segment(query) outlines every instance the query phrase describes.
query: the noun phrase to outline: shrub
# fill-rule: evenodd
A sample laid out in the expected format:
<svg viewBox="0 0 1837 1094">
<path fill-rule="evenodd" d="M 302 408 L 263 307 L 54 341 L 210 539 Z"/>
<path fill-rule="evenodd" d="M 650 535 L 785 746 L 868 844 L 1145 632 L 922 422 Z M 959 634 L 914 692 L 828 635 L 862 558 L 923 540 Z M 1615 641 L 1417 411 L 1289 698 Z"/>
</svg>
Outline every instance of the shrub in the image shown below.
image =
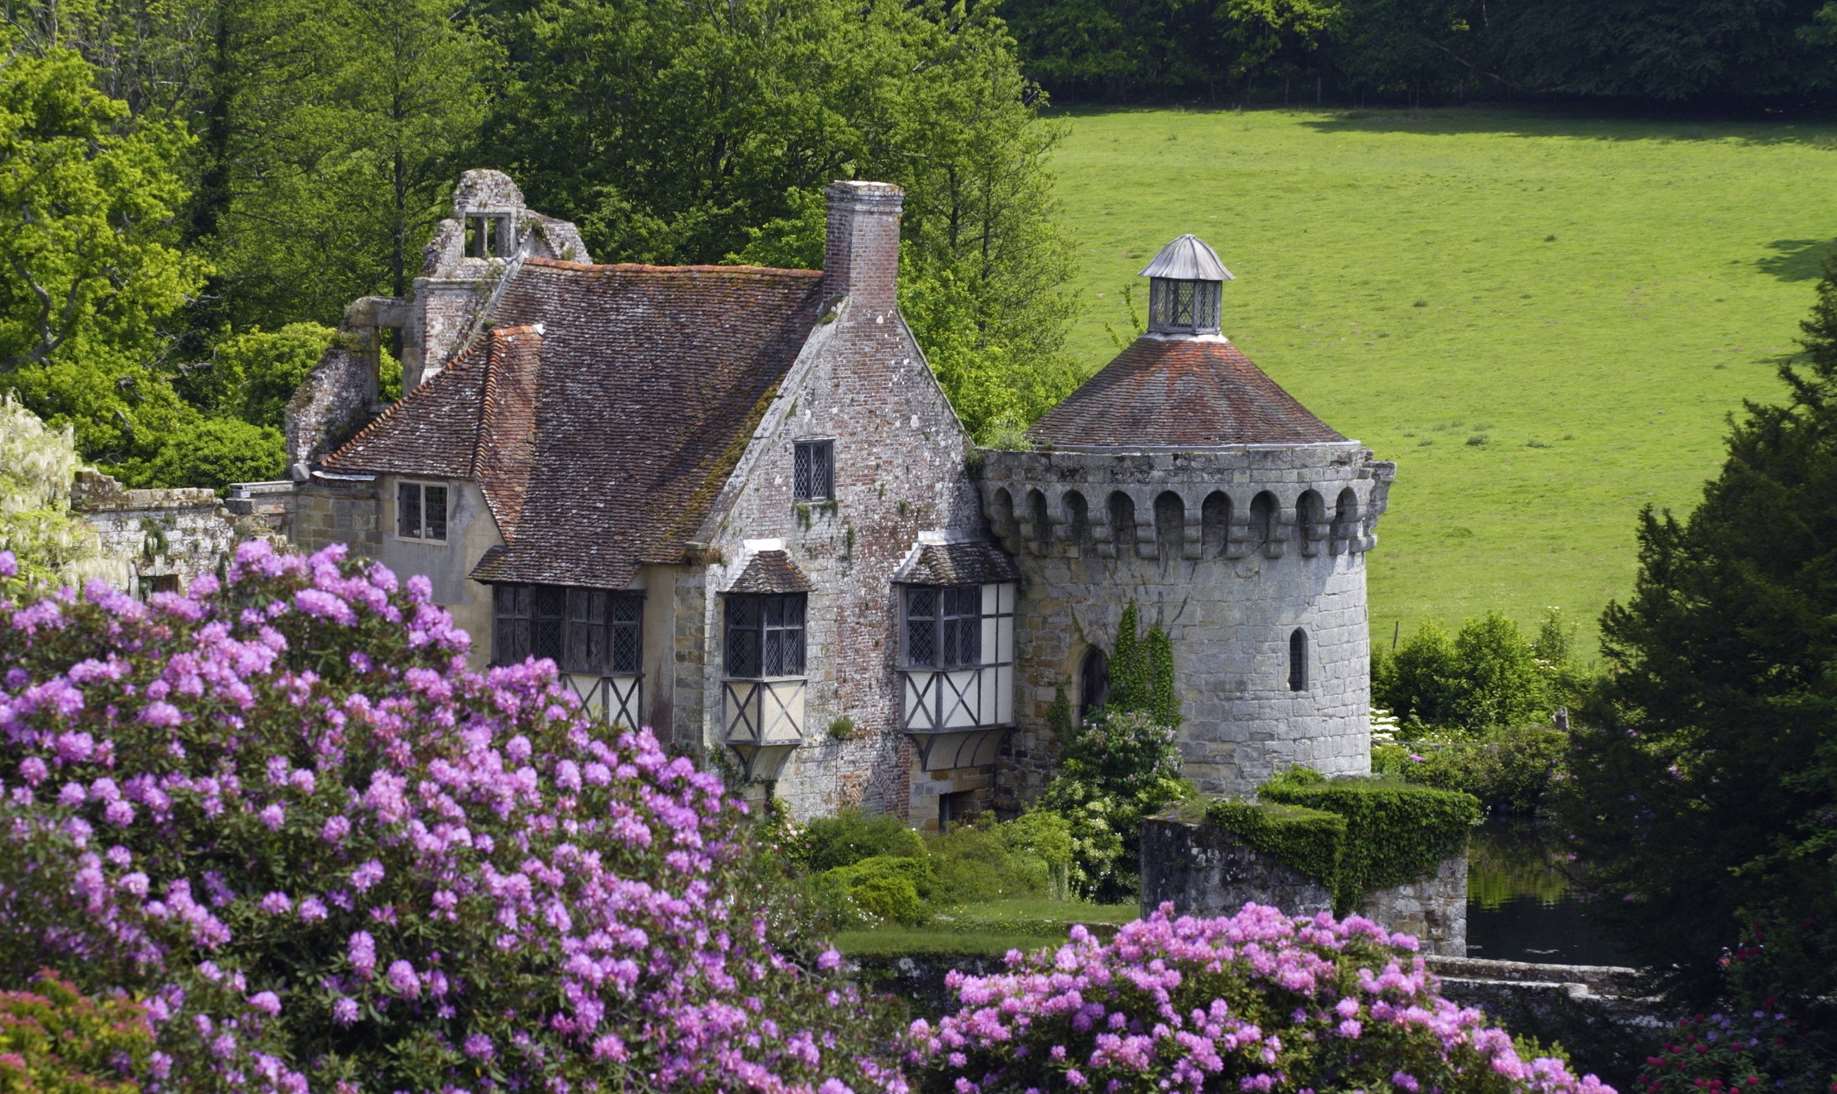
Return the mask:
<svg viewBox="0 0 1837 1094">
<path fill-rule="evenodd" d="M 1554 632 L 1540 631 L 1539 644 L 1546 654 L 1561 653 L 1565 660 L 1545 663 L 1512 621 L 1495 612 L 1467 621 L 1453 639 L 1433 623 L 1425 623 L 1393 656 L 1374 655 L 1372 683 L 1373 701 L 1407 722 L 1454 727 L 1474 733 L 1493 728 L 1542 720 L 1555 696 L 1569 696 L 1579 685 L 1580 676 L 1567 660 L 1567 646 L 1563 644 L 1560 617 L 1550 624 Z"/>
<path fill-rule="evenodd" d="M 1250 802 L 1221 798 L 1211 803 L 1205 813 L 1208 821 L 1237 835 L 1251 848 L 1273 856 L 1303 874 L 1329 883 L 1338 876 L 1346 838 L 1347 822 L 1343 816 L 1326 811 L 1274 802 Z"/>
<path fill-rule="evenodd" d="M 1481 817 L 1479 802 L 1467 793 L 1414 786 L 1385 779 L 1345 777 L 1328 780 L 1313 772 L 1297 769 L 1269 781 L 1258 792 L 1264 800 L 1334 813 L 1346 818 L 1345 841 L 1337 873 L 1327 880 L 1334 893 L 1336 907 L 1343 912 L 1372 891 L 1421 879 L 1434 871 L 1438 863 L 1462 850 L 1469 830 Z"/>
<path fill-rule="evenodd" d="M 29 577 L 75 581 L 93 577 L 124 586 L 133 573 L 126 559 L 107 552 L 94 528 L 68 509 L 73 478 L 81 465 L 70 426 L 54 430 L 9 395 L 0 395 L 0 549 L 12 552 L 21 571 Z"/>
<path fill-rule="evenodd" d="M 926 853 L 921 837 L 898 818 L 887 814 L 866 814 L 856 810 L 846 810 L 833 816 L 812 820 L 795 840 L 793 854 L 796 859 L 813 871 L 820 872 L 851 864 L 872 856 L 883 855 L 921 857 Z"/>
<path fill-rule="evenodd" d="M 1073 858 L 1072 832 L 1069 823 L 1059 815 L 1043 809 L 1033 809 L 999 826 L 997 830 L 1011 849 L 1033 855 L 1045 865 L 1048 877 L 1049 895 L 1055 899 L 1064 899 L 1070 895 L 1070 870 Z"/>
<path fill-rule="evenodd" d="M 1005 837 L 1001 825 L 962 826 L 926 840 L 927 850 L 938 880 L 933 902 L 940 905 L 988 901 L 1039 894 L 1048 890 L 1050 883 L 1047 862 Z"/>
<path fill-rule="evenodd" d="M 1457 733 L 1428 733 L 1399 746 L 1373 746 L 1373 771 L 1395 775 L 1413 783 L 1469 793 L 1478 798 L 1489 813 L 1533 814 L 1543 805 L 1553 788 L 1567 777 L 1568 734 L 1540 725 L 1491 730 L 1477 739 Z"/>
<path fill-rule="evenodd" d="M 1040 807 L 1063 816 L 1070 830 L 1073 847 L 1071 871 L 1072 887 L 1082 896 L 1117 900 L 1134 892 L 1136 868 L 1133 859 L 1142 819 L 1191 792 L 1180 776 L 1180 757 L 1174 742 L 1174 730 L 1142 712 L 1126 712 L 1111 709 L 1075 729 L 1064 746 L 1059 769 L 1041 796 Z"/>
<path fill-rule="evenodd" d="M 1687 1017 L 1665 1032 L 1663 1049 L 1647 1058 L 1633 1086 L 1640 1094 L 1699 1094 L 1703 1092 L 1782 1091 L 1786 1094 L 1830 1094 L 1837 1091 L 1837 1066 L 1828 1058 L 1821 1059 L 1806 1041 L 1804 1032 L 1784 1014 L 1757 1009 L 1742 1017 L 1719 1013 Z"/>
<path fill-rule="evenodd" d="M 1537 1056 L 1535 1047 L 1482 1024 L 1482 1013 L 1444 999 L 1409 937 L 1389 934 L 1363 917 L 1290 919 L 1274 908 L 1252 904 L 1230 919 L 1173 918 L 1168 904 L 1147 919 L 1128 924 L 1105 946 L 1081 926 L 1072 928 L 1067 944 L 1031 955 L 1009 954 L 1007 971 L 985 976 L 950 975 L 945 984 L 959 1009 L 937 1023 L 915 1021 L 909 1033 L 914 1080 L 923 1091 L 1126 1090 L 1457 1090 L 1467 1094 L 1607 1091 L 1592 1075 L 1577 1080 L 1558 1056 Z"/>
<path fill-rule="evenodd" d="M 339 547 L 302 559 L 249 542 L 239 548 L 224 580 L 198 578 L 187 595 L 157 594 L 144 604 L 103 588 L 36 598 L 13 582 L 0 596 L 0 978 L 51 963 L 89 992 L 120 988 L 145 998 L 157 1041 L 143 1079 L 158 1090 L 283 1089 L 698 1088 L 743 1082 L 811 1089 L 828 1077 L 876 1086 L 874 1012 L 831 975 L 839 956 L 778 946 L 795 911 L 770 897 L 744 808 L 713 775 L 664 754 L 651 734 L 590 723 L 545 660 L 474 674 L 463 669 L 468 639 L 430 599 L 429 583 L 346 561 Z"/>
<path fill-rule="evenodd" d="M 1422 625 L 1393 656 L 1381 659 L 1382 671 L 1373 671 L 1373 701 L 1405 721 L 1414 720 L 1432 725 L 1452 720 L 1453 697 L 1459 672 L 1453 642 L 1439 626 L 1431 622 Z"/>
<path fill-rule="evenodd" d="M 73 1094 L 135 1090 L 130 1076 L 146 1063 L 154 1043 L 144 1008 L 126 999 L 95 1000 L 82 995 L 74 986 L 45 969 L 34 980 L 32 990 L 0 992 L 0 1091 L 28 1094 Z"/>
</svg>

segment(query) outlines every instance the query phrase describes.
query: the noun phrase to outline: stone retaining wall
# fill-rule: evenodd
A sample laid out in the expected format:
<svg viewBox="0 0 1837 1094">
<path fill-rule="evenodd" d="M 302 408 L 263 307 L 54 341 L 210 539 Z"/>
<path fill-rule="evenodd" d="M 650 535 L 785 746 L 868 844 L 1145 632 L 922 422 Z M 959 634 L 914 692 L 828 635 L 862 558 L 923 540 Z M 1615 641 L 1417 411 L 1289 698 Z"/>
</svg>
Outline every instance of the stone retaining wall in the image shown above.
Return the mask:
<svg viewBox="0 0 1837 1094">
<path fill-rule="evenodd" d="M 1246 846 L 1229 830 L 1195 820 L 1165 817 L 1145 821 L 1141 833 L 1141 896 L 1144 913 L 1168 901 L 1181 913 L 1204 916 L 1234 915 L 1246 902 L 1270 904 L 1298 916 L 1333 910 L 1332 895 L 1324 884 L 1263 853 Z M 1394 930 L 1417 936 L 1427 953 L 1465 957 L 1467 866 L 1464 852 L 1443 860 L 1430 878 L 1370 893 L 1356 910 Z"/>
</svg>

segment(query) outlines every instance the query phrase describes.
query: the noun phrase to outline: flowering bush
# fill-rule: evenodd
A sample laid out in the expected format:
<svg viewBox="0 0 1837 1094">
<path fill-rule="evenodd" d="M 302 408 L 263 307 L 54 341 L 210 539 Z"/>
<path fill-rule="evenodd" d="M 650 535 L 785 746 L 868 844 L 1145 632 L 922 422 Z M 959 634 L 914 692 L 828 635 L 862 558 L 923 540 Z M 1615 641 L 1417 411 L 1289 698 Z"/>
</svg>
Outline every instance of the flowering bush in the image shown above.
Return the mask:
<svg viewBox="0 0 1837 1094">
<path fill-rule="evenodd" d="M 69 983 L 48 972 L 41 972 L 30 991 L 0 991 L 0 1091 L 68 1094 L 134 1090 L 128 1076 L 146 1060 L 153 1046 L 144 1009 L 124 998 L 100 1001 L 84 997 Z"/>
<path fill-rule="evenodd" d="M 20 983 L 38 964 L 54 964 L 90 992 L 119 987 L 145 998 L 157 1043 L 142 1077 L 150 1089 L 411 1090 L 840 1089 L 827 1079 L 896 1090 L 902 1082 L 876 1065 L 872 1013 L 836 975 L 838 955 L 786 951 L 783 909 L 771 907 L 740 804 L 713 775 L 666 755 L 648 731 L 618 732 L 589 723 L 543 661 L 476 674 L 463 668 L 468 639 L 431 600 L 428 582 L 347 561 L 339 547 L 305 558 L 244 543 L 224 578 L 139 602 L 100 586 L 46 594 L 0 579 L 0 974 Z"/>
<path fill-rule="evenodd" d="M 961 1008 L 935 1025 L 922 1020 L 911 1026 L 908 1061 L 920 1090 L 965 1092 L 1190 1090 L 1309 1091 L 1612 1092 L 1592 1076 L 1576 1079 L 1564 1063 L 1483 1024 L 1481 1013 L 1441 998 L 1411 938 L 1390 934 L 1362 917 L 1291 919 L 1273 908 L 1251 904 L 1231 918 L 1173 918 L 1170 905 L 1124 928 L 1106 946 L 1077 926 L 1064 946 L 1031 956 L 1009 953 L 1007 971 L 981 978 L 952 972 L 946 982 Z"/>
<path fill-rule="evenodd" d="M 1837 1094 L 1837 1074 L 1830 1074 L 1831 1061 L 1821 1061 L 1795 1022 L 1784 1013 L 1756 1010 L 1741 1018 L 1721 1013 L 1688 1017 L 1667 1031 L 1663 1049 L 1647 1058 L 1634 1086 L 1641 1094 L 1697 1094 L 1702 1091 L 1733 1092 L 1750 1090 L 1785 1091 L 1789 1094 Z"/>
<path fill-rule="evenodd" d="M 1070 884 L 1082 896 L 1103 900 L 1127 899 L 1138 889 L 1136 844 L 1142 820 L 1170 803 L 1192 794 L 1191 785 L 1182 780 L 1175 728 L 1143 712 L 1108 709 L 1080 725 L 1060 728 L 1062 750 L 1059 767 L 1040 798 L 1039 807 L 1066 819 L 1072 842 Z"/>
</svg>

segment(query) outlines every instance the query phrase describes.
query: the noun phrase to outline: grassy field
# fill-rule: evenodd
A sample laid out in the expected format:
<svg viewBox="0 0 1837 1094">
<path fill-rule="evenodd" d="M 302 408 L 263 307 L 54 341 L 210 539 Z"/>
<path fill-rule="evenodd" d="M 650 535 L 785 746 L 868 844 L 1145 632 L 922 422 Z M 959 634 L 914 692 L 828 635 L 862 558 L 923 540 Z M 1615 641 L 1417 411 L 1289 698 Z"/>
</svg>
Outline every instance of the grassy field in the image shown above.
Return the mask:
<svg viewBox="0 0 1837 1094">
<path fill-rule="evenodd" d="M 1642 504 L 1689 508 L 1720 463 L 1726 416 L 1745 398 L 1777 399 L 1774 365 L 1792 351 L 1824 258 L 1837 236 L 1837 126 L 1605 120 L 1533 113 L 1450 109 L 1418 113 L 1151 110 L 1072 114 L 1056 163 L 1065 226 L 1077 249 L 1075 351 L 1093 372 L 1116 351 L 1107 327 L 1129 327 L 1121 292 L 1144 262 L 1168 239 L 1190 230 L 1209 240 L 1239 280 L 1224 289 L 1224 332 L 1325 421 L 1398 463 L 1398 478 L 1370 565 L 1372 633 L 1382 642 L 1428 618 L 1451 623 L 1496 607 L 1529 624 L 1557 605 L 1582 625 L 1584 655 L 1594 656 L 1594 620 L 1607 600 L 1627 594 L 1635 571 L 1634 524 Z"/>
</svg>

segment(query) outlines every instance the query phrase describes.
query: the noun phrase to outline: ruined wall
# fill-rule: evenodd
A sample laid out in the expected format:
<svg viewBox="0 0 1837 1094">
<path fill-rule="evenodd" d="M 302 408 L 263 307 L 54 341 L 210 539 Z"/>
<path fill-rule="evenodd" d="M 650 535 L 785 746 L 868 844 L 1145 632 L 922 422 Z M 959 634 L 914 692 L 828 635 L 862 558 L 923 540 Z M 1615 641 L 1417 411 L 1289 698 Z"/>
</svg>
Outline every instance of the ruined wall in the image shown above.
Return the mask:
<svg viewBox="0 0 1837 1094">
<path fill-rule="evenodd" d="M 1092 645 L 1111 652 L 1123 610 L 1134 601 L 1144 628 L 1159 623 L 1170 635 L 1184 723 L 1179 734 L 1185 773 L 1209 793 L 1248 793 L 1280 768 L 1299 763 L 1333 775 L 1369 771 L 1369 648 L 1364 561 L 1395 470 L 1350 441 L 1335 445 L 1244 447 L 1197 453 L 1118 454 L 992 451 L 985 454 L 981 488 L 992 528 L 1016 557 L 1024 576 L 1018 625 L 1017 721 L 1001 782 L 1005 809 L 1022 805 L 1042 789 L 1056 759 L 1045 714 L 1059 686 L 1076 702 L 1080 663 Z M 1298 627 L 1306 634 L 1306 688 L 1290 689 L 1290 636 Z M 1271 506 L 1266 538 L 1259 517 L 1261 505 Z"/>
<path fill-rule="evenodd" d="M 720 560 L 707 568 L 700 653 L 706 665 L 699 705 L 705 747 L 721 747 L 722 612 L 720 596 L 747 562 L 746 540 L 783 539 L 787 553 L 813 584 L 807 610 L 807 695 L 803 745 L 791 756 L 775 792 L 799 819 L 852 806 L 908 816 L 916 763 L 899 726 L 895 589 L 890 580 L 922 530 L 977 529 L 982 523 L 976 495 L 965 469 L 966 437 L 908 329 L 893 307 L 890 285 L 897 268 L 897 204 L 877 247 L 858 239 L 848 268 L 853 287 L 833 319 L 818 324 L 735 472 L 735 488 L 710 546 Z M 793 501 L 793 442 L 816 439 L 834 440 L 834 501 L 805 503 Z M 855 721 L 855 737 L 844 741 L 830 737 L 828 726 L 843 714 Z M 678 726 L 697 713 L 695 703 L 678 702 Z"/>
<path fill-rule="evenodd" d="M 79 470 L 71 488 L 71 510 L 97 531 L 104 555 L 127 560 L 131 573 L 130 591 L 183 590 L 200 574 L 214 573 L 227 561 L 240 535 L 234 519 L 212 490 L 199 488 L 151 489 L 124 489 L 116 479 L 92 470 Z"/>
<path fill-rule="evenodd" d="M 1200 916 L 1233 915 L 1247 902 L 1267 903 L 1295 916 L 1310 916 L 1334 908 L 1327 886 L 1270 856 L 1244 845 L 1233 833 L 1215 825 L 1171 817 L 1145 820 L 1140 840 L 1141 900 L 1145 915 L 1163 902 L 1171 902 L 1179 913 Z M 1356 911 L 1392 929 L 1416 936 L 1428 953 L 1466 956 L 1467 857 L 1464 849 L 1440 863 L 1432 877 L 1369 894 Z"/>
</svg>

